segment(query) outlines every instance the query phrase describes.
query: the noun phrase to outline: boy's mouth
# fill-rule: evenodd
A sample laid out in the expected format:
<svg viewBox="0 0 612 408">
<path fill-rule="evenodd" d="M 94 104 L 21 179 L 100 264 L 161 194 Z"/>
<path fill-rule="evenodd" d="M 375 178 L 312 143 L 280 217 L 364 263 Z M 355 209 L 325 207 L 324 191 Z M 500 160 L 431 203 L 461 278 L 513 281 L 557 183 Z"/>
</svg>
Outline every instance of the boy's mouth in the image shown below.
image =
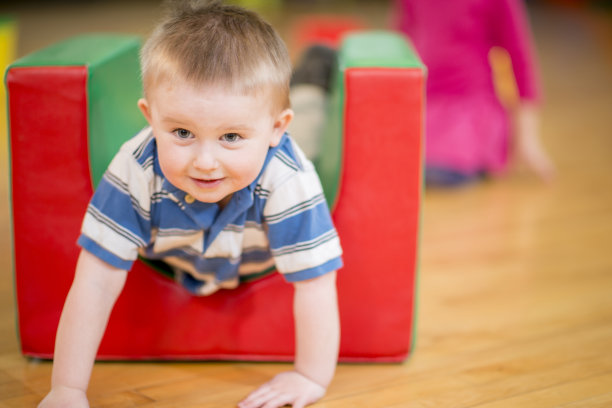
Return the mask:
<svg viewBox="0 0 612 408">
<path fill-rule="evenodd" d="M 203 188 L 213 188 L 221 184 L 224 179 L 225 178 L 208 179 L 192 178 L 192 179 L 197 186 Z"/>
</svg>

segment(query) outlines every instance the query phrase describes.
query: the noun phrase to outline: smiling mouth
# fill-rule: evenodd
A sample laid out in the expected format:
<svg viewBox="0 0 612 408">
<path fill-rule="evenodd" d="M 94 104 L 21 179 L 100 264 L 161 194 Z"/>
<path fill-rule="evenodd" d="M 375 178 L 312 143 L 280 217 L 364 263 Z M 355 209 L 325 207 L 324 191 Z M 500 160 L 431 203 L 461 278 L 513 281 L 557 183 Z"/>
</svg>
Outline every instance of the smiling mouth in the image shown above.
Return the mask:
<svg viewBox="0 0 612 408">
<path fill-rule="evenodd" d="M 221 184 L 224 179 L 225 178 L 210 179 L 206 179 L 192 178 L 192 179 L 196 185 L 202 188 L 213 188 Z"/>
</svg>

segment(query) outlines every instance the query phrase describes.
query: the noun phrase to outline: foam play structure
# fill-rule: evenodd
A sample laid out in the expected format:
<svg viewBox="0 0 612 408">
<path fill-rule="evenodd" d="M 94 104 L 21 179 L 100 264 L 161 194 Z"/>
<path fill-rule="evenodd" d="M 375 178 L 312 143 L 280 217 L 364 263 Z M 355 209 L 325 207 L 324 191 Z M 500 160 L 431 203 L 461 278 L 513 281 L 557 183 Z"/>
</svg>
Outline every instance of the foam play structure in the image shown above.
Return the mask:
<svg viewBox="0 0 612 408">
<path fill-rule="evenodd" d="M 299 54 L 308 46 L 315 42 L 318 44 L 338 49 L 343 37 L 352 32 L 367 30 L 367 24 L 357 17 L 345 15 L 323 14 L 310 14 L 297 19 L 293 24 L 291 45 L 291 49 Z"/>
<path fill-rule="evenodd" d="M 323 156 L 317 164 L 344 250 L 345 267 L 337 273 L 342 336 L 339 360 L 347 362 L 397 362 L 407 358 L 414 342 L 418 240 L 422 184 L 422 134 L 425 69 L 404 38 L 390 32 L 365 32 L 349 35 L 342 43 Z M 10 121 L 11 178 L 14 243 L 14 261 L 19 333 L 22 351 L 26 356 L 52 358 L 55 334 L 63 303 L 71 283 L 79 250 L 75 244 L 87 203 L 108 162 L 120 144 L 146 125 L 135 105 L 141 94 L 137 57 L 140 39 L 128 36 L 96 35 L 72 38 L 14 62 L 6 72 Z M 129 274 L 126 286 L 112 313 L 97 359 L 105 360 L 188 359 L 207 360 L 288 361 L 294 357 L 294 341 L 292 307 L 292 287 L 278 273 L 204 298 L 195 297 L 141 261 L 137 261 Z"/>
</svg>

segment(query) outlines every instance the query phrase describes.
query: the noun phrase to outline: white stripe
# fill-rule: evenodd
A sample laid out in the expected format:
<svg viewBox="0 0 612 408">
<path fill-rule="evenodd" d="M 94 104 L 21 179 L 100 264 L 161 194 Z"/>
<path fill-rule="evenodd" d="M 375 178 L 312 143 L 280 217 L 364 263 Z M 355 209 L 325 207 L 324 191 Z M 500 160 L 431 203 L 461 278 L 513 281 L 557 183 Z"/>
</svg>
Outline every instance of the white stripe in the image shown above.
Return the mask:
<svg viewBox="0 0 612 408">
<path fill-rule="evenodd" d="M 139 246 L 129 239 L 115 231 L 106 224 L 98 221 L 91 213 L 87 212 L 84 218 L 82 229 L 82 233 L 98 244 L 98 245 L 124 260 L 136 260 Z M 134 238 L 133 234 L 129 235 Z M 125 231 L 122 227 L 121 229 Z"/>
<path fill-rule="evenodd" d="M 220 282 L 217 282 L 214 273 L 201 273 L 196 271 L 192 263 L 188 262 L 181 258 L 177 257 L 168 257 L 163 260 L 174 268 L 177 279 L 182 273 L 188 273 L 198 280 L 202 281 L 203 285 L 198 294 L 201 295 L 210 295 L 220 288 L 233 289 L 237 287 L 240 279 L 236 278 Z"/>
<path fill-rule="evenodd" d="M 296 174 L 296 171 L 290 168 L 277 157 L 273 157 L 268 164 L 259 181 L 259 185 L 265 190 L 270 191 L 274 191 L 279 186 Z"/>
<path fill-rule="evenodd" d="M 292 148 L 296 156 L 295 160 L 298 161 L 298 166 L 302 168 L 305 171 L 310 171 L 315 169 L 315 168 L 312 162 L 294 139 L 290 137 L 291 145 L 292 143 Z"/>
<path fill-rule="evenodd" d="M 109 184 L 113 185 L 118 191 L 120 191 L 131 198 L 130 199 L 132 206 L 140 215 L 142 217 L 147 220 L 150 220 L 150 212 L 144 209 L 140 204 L 138 200 L 130 194 L 128 187 L 123 181 L 119 179 L 113 174 L 109 172 L 104 173 L 104 178 Z"/>
<path fill-rule="evenodd" d="M 337 237 L 337 232 L 333 229 L 321 235 L 308 241 L 304 241 L 296 243 L 292 245 L 286 246 L 271 250 L 272 256 L 278 257 L 287 254 L 294 253 L 302 251 L 306 251 L 318 246 L 322 245 L 331 240 Z"/>
<path fill-rule="evenodd" d="M 141 130 L 138 134 L 128 140 L 121 146 L 120 150 L 124 150 L 130 154 L 137 152 L 137 156 L 140 157 L 144 148 L 153 137 L 151 128 L 148 126 Z"/>
<path fill-rule="evenodd" d="M 257 226 L 257 224 L 253 223 L 246 223 L 244 230 L 242 248 L 267 248 L 269 245 L 267 235 L 261 226 Z"/>
<path fill-rule="evenodd" d="M 239 258 L 242 253 L 242 242 L 243 234 L 239 232 L 224 230 L 222 230 L 207 249 L 204 256 L 207 258 L 214 258 L 221 257 L 233 259 Z"/>
<path fill-rule="evenodd" d="M 294 171 L 299 171 L 299 167 L 298 164 L 282 151 L 278 151 L 276 154 L 277 158 L 287 166 Z"/>
<path fill-rule="evenodd" d="M 153 250 L 155 253 L 159 253 L 177 248 L 188 247 L 192 248 L 196 253 L 201 254 L 203 249 L 203 245 L 204 235 L 203 231 L 190 231 L 178 230 L 181 234 L 172 234 L 172 230 L 160 230 L 155 240 Z"/>
<path fill-rule="evenodd" d="M 278 223 L 286 219 L 294 216 L 311 210 L 320 204 L 325 202 L 324 194 L 320 194 L 309 199 L 285 210 L 277 214 L 272 214 L 266 218 L 266 224 L 273 224 Z"/>
<path fill-rule="evenodd" d="M 140 247 L 145 246 L 144 240 L 139 236 L 107 216 L 107 215 L 101 212 L 95 207 L 93 205 L 89 205 L 86 213 L 90 215 L 92 220 L 94 220 L 101 224 L 106 228 L 116 234 L 130 241 L 134 245 Z"/>
<path fill-rule="evenodd" d="M 239 275 L 247 275 L 251 274 L 260 273 L 271 267 L 275 266 L 275 262 L 273 258 L 260 262 L 254 262 L 244 263 L 239 266 Z"/>
<path fill-rule="evenodd" d="M 141 209 L 147 213 L 150 213 L 150 199 L 153 187 L 153 175 L 152 170 L 146 174 L 134 157 L 130 154 L 126 157 L 126 152 L 122 149 L 115 157 L 112 161 L 107 171 L 111 174 L 127 187 L 127 192 Z M 125 187 L 121 190 L 125 192 Z M 112 179 L 106 178 L 110 181 Z"/>
<path fill-rule="evenodd" d="M 278 215 L 289 209 L 312 199 L 321 194 L 322 188 L 316 172 L 300 172 L 294 174 L 294 176 L 276 189 L 271 193 L 264 209 L 264 217 L 267 219 Z M 277 222 L 281 220 L 274 220 Z"/>
<path fill-rule="evenodd" d="M 169 265 L 179 270 L 184 271 L 190 274 L 195 277 L 199 275 L 198 279 L 202 279 L 206 276 L 210 279 L 212 275 L 211 274 L 205 275 L 204 274 L 198 274 L 194 267 L 193 263 L 179 257 L 173 256 L 171 257 L 165 257 L 163 260 Z"/>
<path fill-rule="evenodd" d="M 339 256 L 342 254 L 339 240 L 337 237 L 328 241 L 321 245 L 309 250 L 291 253 L 274 258 L 279 272 L 284 273 L 290 273 L 308 269 L 318 266 Z"/>
</svg>

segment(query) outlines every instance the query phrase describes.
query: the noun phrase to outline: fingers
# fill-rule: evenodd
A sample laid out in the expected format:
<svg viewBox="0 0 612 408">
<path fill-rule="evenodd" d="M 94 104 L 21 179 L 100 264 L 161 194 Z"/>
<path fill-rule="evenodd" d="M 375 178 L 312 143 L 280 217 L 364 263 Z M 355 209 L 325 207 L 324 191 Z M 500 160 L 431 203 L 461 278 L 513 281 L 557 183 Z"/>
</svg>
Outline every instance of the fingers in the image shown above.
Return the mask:
<svg viewBox="0 0 612 408">
<path fill-rule="evenodd" d="M 259 401 L 263 401 L 268 393 L 270 392 L 270 387 L 266 384 L 264 384 L 251 393 L 242 401 L 238 405 L 239 408 L 248 408 L 260 406 L 261 405 L 256 405 Z"/>
<path fill-rule="evenodd" d="M 249 395 L 246 399 L 238 404 L 238 408 L 277 408 L 293 403 L 293 396 L 291 395 L 272 388 L 266 384 L 262 386 Z"/>
<path fill-rule="evenodd" d="M 278 375 L 269 382 L 261 386 L 257 389 L 247 396 L 247 398 L 238 404 L 238 408 L 276 408 L 291 404 L 294 408 L 303 408 L 309 404 L 315 402 L 324 396 L 325 392 L 325 388 L 294 371 L 290 371 Z"/>
<path fill-rule="evenodd" d="M 303 408 L 308 404 L 308 400 L 305 398 L 299 398 L 295 400 L 292 405 L 293 408 Z"/>
<path fill-rule="evenodd" d="M 263 405 L 262 408 L 277 408 L 289 405 L 295 406 L 292 402 L 292 397 L 287 394 L 281 394 L 273 398 Z"/>
</svg>

